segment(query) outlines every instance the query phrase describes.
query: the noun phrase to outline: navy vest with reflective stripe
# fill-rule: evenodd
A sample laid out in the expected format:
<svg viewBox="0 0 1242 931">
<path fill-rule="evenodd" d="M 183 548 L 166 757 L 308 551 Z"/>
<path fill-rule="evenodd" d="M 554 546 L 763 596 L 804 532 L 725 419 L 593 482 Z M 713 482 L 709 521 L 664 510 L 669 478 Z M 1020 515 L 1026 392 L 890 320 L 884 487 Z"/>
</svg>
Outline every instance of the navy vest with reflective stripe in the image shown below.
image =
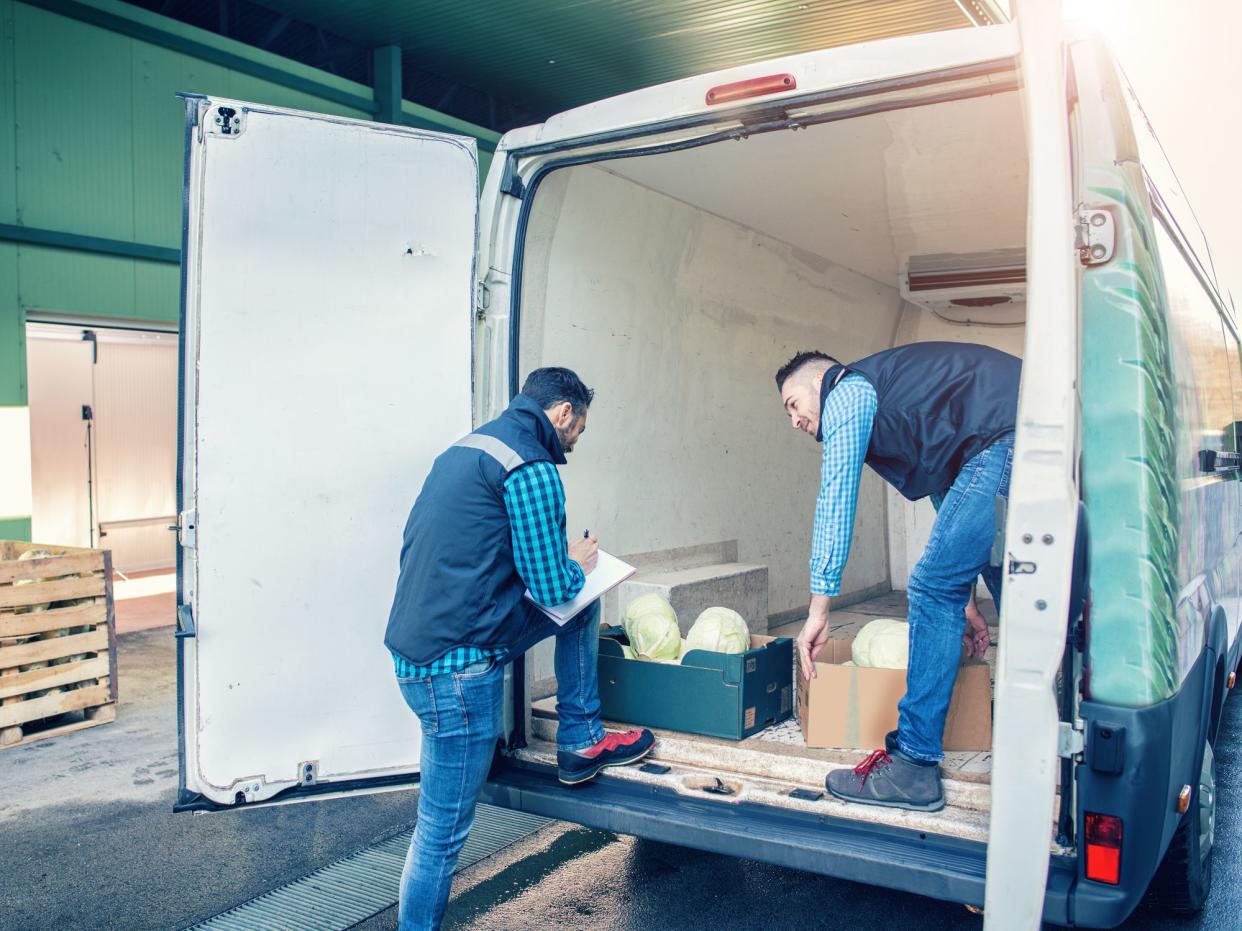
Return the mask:
<svg viewBox="0 0 1242 931">
<path fill-rule="evenodd" d="M 963 464 L 1000 436 L 1015 429 L 1021 366 L 1019 358 L 984 345 L 958 343 L 924 342 L 885 350 L 847 365 L 834 365 L 826 372 L 821 388 L 821 411 L 829 393 L 846 373 L 862 374 L 877 391 L 877 408 L 865 462 L 911 501 L 949 489 Z"/>
<path fill-rule="evenodd" d="M 527 588 L 516 571 L 512 548 L 510 524 L 504 501 L 504 482 L 511 471 L 528 462 L 549 461 L 563 465 L 565 459 L 556 431 L 537 403 L 519 394 L 500 417 L 478 428 L 441 454 L 435 461 L 406 523 L 400 559 L 400 572 L 385 636 L 385 645 L 416 665 L 428 665 L 456 646 L 505 647 L 516 632 L 505 627 Z"/>
</svg>

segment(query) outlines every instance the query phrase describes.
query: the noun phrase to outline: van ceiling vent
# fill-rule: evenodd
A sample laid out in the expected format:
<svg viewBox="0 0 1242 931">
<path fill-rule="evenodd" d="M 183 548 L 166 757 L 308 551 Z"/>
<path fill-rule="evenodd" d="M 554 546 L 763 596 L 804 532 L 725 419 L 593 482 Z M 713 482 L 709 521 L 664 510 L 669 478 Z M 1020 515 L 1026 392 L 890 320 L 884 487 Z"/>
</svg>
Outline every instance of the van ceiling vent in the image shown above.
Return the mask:
<svg viewBox="0 0 1242 931">
<path fill-rule="evenodd" d="M 938 254 L 910 256 L 901 279 L 901 293 L 906 300 L 933 311 L 941 312 L 958 308 L 985 308 L 1025 301 L 1026 289 L 1025 252 L 1024 248 L 1007 248 L 967 254 Z"/>
</svg>

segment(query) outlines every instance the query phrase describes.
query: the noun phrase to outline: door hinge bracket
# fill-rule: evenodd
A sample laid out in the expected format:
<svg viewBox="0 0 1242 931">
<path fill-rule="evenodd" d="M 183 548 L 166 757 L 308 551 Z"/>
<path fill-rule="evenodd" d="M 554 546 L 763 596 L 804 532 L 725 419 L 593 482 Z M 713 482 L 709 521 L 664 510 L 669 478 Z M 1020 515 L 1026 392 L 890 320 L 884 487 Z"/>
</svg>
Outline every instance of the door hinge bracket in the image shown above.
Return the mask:
<svg viewBox="0 0 1242 931">
<path fill-rule="evenodd" d="M 245 111 L 240 111 L 232 107 L 222 106 L 215 108 L 210 117 L 205 124 L 207 133 L 230 138 L 238 137 L 245 130 Z"/>
<path fill-rule="evenodd" d="M 490 302 L 491 292 L 487 285 L 481 280 L 476 283 L 476 296 L 475 311 L 476 319 L 480 321 L 485 319 L 487 310 L 490 306 Z"/>
<path fill-rule="evenodd" d="M 1058 757 L 1071 759 L 1079 757 L 1083 753 L 1085 746 L 1084 736 L 1081 723 L 1058 722 Z"/>
<path fill-rule="evenodd" d="M 1085 266 L 1094 266 L 1106 263 L 1114 256 L 1116 241 L 1116 227 L 1112 213 L 1105 209 L 1082 209 L 1077 216 L 1074 229 L 1075 233 L 1075 247 L 1078 253 L 1080 262 Z"/>
<path fill-rule="evenodd" d="M 319 761 L 316 760 L 312 761 L 304 761 L 298 764 L 299 785 L 304 786 L 313 786 L 317 784 L 318 780 L 318 775 Z"/>
<path fill-rule="evenodd" d="M 509 195 L 519 200 L 523 198 L 526 187 L 516 168 L 515 159 L 509 155 L 506 159 L 499 188 L 500 193 Z"/>
<path fill-rule="evenodd" d="M 193 550 L 196 546 L 196 509 L 179 512 L 177 525 L 178 539 L 180 545 L 185 548 Z"/>
</svg>

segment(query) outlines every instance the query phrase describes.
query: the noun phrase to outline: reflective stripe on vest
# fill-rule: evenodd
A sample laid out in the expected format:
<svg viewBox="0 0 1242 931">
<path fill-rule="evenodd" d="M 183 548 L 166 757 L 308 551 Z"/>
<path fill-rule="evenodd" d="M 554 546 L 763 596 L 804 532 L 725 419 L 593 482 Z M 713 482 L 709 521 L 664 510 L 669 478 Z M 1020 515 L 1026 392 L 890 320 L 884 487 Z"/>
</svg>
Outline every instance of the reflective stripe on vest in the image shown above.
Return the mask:
<svg viewBox="0 0 1242 931">
<path fill-rule="evenodd" d="M 526 463 L 524 459 L 514 450 L 502 441 L 494 437 L 482 434 L 472 433 L 455 442 L 453 446 L 478 449 L 493 458 L 507 473 Z"/>
</svg>

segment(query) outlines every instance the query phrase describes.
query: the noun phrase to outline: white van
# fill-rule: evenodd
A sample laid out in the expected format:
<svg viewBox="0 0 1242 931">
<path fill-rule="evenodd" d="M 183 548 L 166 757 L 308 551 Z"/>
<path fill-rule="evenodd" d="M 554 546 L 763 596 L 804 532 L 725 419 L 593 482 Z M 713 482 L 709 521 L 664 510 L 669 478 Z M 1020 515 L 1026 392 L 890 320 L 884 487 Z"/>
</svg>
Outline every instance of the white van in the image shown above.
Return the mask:
<svg viewBox="0 0 1242 931">
<path fill-rule="evenodd" d="M 846 361 L 894 345 L 932 339 L 985 342 L 1025 357 L 1014 472 L 1002 558 L 1007 569 L 991 760 L 946 761 L 946 810 L 935 815 L 847 805 L 823 795 L 823 775 L 860 755 L 757 740 L 663 739 L 653 767 L 618 769 L 577 790 L 556 781 L 552 720 L 533 705 L 531 658 L 508 673 L 507 735 L 484 795 L 488 802 L 584 824 L 986 907 L 989 927 L 1112 926 L 1126 918 L 1153 879 L 1175 908 L 1201 908 L 1211 876 L 1216 722 L 1240 656 L 1238 421 L 1242 421 L 1242 366 L 1233 311 L 1222 301 L 1205 245 L 1141 113 L 1102 47 L 1088 39 L 1066 42 L 1030 3 L 1022 23 L 857 45 L 737 68 L 596 102 L 503 137 L 480 199 L 472 140 L 218 99 L 187 98 L 178 657 L 182 810 L 218 809 L 401 788 L 418 781 L 419 726 L 399 695 L 383 640 L 404 518 L 434 457 L 473 426 L 497 416 L 532 367 L 567 364 L 598 390 L 588 433 L 564 470 L 573 526 L 590 526 L 612 552 L 645 552 L 736 539 L 743 560 L 768 565 L 773 614 L 806 607 L 806 561 L 819 454 L 783 417 L 772 374 L 796 350 L 819 347 Z M 855 607 L 903 587 L 928 518 L 866 475 L 841 603 Z M 705 792 L 721 776 L 732 794 Z"/>
</svg>

